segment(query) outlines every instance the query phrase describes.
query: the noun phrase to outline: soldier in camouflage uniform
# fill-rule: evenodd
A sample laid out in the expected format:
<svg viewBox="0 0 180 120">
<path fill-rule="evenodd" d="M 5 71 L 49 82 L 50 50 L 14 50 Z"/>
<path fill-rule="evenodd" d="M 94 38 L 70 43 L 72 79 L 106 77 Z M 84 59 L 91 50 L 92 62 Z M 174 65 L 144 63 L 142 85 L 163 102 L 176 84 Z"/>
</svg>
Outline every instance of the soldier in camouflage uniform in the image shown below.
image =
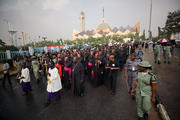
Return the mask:
<svg viewBox="0 0 180 120">
<path fill-rule="evenodd" d="M 156 63 L 160 64 L 161 50 L 161 46 L 159 42 L 158 42 L 154 49 L 155 51 L 155 55 L 154 53 L 155 59 L 155 63 Z"/>
<path fill-rule="evenodd" d="M 157 80 L 154 74 L 149 72 L 148 71 L 149 68 L 151 68 L 151 66 L 148 61 L 143 61 L 139 63 L 138 64 L 138 68 L 139 70 L 136 82 L 135 83 L 133 88 L 132 89 L 131 94 L 133 94 L 136 89 L 136 97 L 137 109 L 138 119 L 141 120 L 148 120 L 148 115 L 150 111 L 151 107 L 151 101 L 154 102 L 155 102 L 155 96 L 156 84 Z"/>
<path fill-rule="evenodd" d="M 167 43 L 167 44 L 164 49 L 165 51 L 164 62 L 165 64 L 167 59 L 168 63 L 169 65 L 171 61 L 171 51 L 172 47 L 170 43 Z"/>
</svg>

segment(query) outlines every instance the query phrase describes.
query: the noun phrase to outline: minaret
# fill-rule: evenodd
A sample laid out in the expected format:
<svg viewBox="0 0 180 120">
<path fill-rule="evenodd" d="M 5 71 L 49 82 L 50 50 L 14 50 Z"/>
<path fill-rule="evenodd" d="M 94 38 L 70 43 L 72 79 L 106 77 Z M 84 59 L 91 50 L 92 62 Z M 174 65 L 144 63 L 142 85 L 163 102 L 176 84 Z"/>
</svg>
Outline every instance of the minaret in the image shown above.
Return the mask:
<svg viewBox="0 0 180 120">
<path fill-rule="evenodd" d="M 103 9 L 103 13 L 102 22 L 104 23 L 105 22 L 104 15 L 104 6 Z"/>
<path fill-rule="evenodd" d="M 85 30 L 85 16 L 84 12 L 81 12 L 80 15 L 80 32 L 84 32 Z"/>
</svg>

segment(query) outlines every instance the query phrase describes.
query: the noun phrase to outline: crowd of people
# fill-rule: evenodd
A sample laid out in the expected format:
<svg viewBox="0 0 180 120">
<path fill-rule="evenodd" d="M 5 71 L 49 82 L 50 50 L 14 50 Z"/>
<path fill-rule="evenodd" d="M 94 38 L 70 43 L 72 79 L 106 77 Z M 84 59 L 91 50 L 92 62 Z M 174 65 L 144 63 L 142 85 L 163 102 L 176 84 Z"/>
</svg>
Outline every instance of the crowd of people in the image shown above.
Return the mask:
<svg viewBox="0 0 180 120">
<path fill-rule="evenodd" d="M 24 91 L 23 97 L 27 95 L 32 91 L 31 84 L 31 73 L 38 85 L 40 82 L 47 81 L 47 86 L 46 105 L 49 105 L 53 99 L 60 99 L 61 97 L 60 93 L 61 89 L 71 90 L 73 96 L 85 96 L 85 88 L 84 84 L 87 79 L 90 82 L 94 88 L 101 85 L 105 85 L 109 89 L 111 89 L 111 94 L 114 95 L 116 94 L 116 84 L 117 78 L 119 71 L 123 71 L 124 75 L 124 79 L 126 82 L 126 86 L 129 92 L 132 97 L 132 99 L 136 99 L 137 107 L 137 113 L 140 120 L 147 119 L 151 106 L 151 102 L 155 102 L 155 98 L 156 84 L 157 80 L 155 75 L 149 71 L 153 68 L 148 61 L 143 60 L 144 53 L 142 49 L 144 47 L 143 43 L 135 44 L 126 44 L 114 45 L 110 46 L 106 45 L 98 46 L 87 48 L 61 50 L 57 52 L 53 51 L 49 52 L 35 52 L 32 56 L 28 55 L 24 55 L 22 61 L 19 57 L 15 57 L 15 64 L 17 68 L 18 72 L 18 78 L 22 86 L 22 90 Z M 7 77 L 10 85 L 12 85 L 9 75 L 9 65 L 5 61 L 3 66 L 4 76 L 3 85 L 5 84 L 5 80 Z M 161 47 L 159 43 L 153 47 L 154 49 L 155 63 L 160 63 L 160 53 Z M 170 47 L 168 44 L 166 49 L 164 46 L 166 53 L 165 55 L 168 59 L 168 63 L 170 63 Z"/>
<path fill-rule="evenodd" d="M 75 49 L 61 50 L 57 52 L 52 51 L 47 53 L 43 52 L 42 53 L 38 52 L 34 53 L 33 57 L 29 55 L 24 55 L 23 61 L 26 66 L 33 75 L 37 83 L 41 82 L 43 79 L 44 74 L 45 76 L 45 80 L 47 80 L 47 92 L 51 92 L 49 89 L 50 84 L 57 84 L 55 83 L 49 82 L 54 80 L 51 79 L 60 79 L 61 83 L 59 90 L 63 88 L 67 90 L 72 90 L 72 95 L 79 96 L 84 96 L 84 92 L 85 90 L 84 86 L 85 76 L 87 76 L 93 87 L 96 87 L 105 84 L 107 87 L 112 89 L 113 96 L 116 92 L 116 85 L 117 73 L 119 69 L 123 69 L 123 67 L 129 54 L 129 49 L 128 45 L 125 44 L 120 46 L 119 45 L 113 46 L 99 46 L 93 47 L 86 49 Z M 22 73 L 20 67 L 21 69 L 21 65 L 18 57 L 15 61 L 15 62 L 17 66 L 19 73 Z M 51 70 L 54 70 L 53 75 L 49 74 Z M 28 94 L 27 90 L 25 93 Z M 21 75 L 19 74 L 19 76 L 23 76 Z M 54 77 L 56 78 L 51 78 Z M 55 85 L 50 85 L 53 86 Z"/>
</svg>

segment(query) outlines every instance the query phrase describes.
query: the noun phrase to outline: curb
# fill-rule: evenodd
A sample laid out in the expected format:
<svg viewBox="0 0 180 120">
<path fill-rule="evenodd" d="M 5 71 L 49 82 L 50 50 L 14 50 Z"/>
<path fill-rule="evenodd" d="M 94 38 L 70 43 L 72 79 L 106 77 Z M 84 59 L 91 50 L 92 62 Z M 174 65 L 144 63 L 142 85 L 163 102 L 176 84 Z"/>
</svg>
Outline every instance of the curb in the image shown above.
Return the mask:
<svg viewBox="0 0 180 120">
<path fill-rule="evenodd" d="M 171 120 L 167 112 L 167 111 L 162 103 L 162 101 L 161 101 L 159 96 L 156 92 L 156 103 L 155 103 L 159 113 L 162 119 L 163 120 Z"/>
</svg>

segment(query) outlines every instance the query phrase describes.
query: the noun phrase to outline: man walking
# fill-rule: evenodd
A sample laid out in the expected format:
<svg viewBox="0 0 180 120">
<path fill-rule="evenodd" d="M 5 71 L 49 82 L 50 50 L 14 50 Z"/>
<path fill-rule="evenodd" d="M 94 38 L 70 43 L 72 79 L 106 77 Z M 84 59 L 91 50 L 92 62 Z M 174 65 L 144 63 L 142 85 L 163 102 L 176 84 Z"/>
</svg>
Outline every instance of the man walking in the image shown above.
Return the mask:
<svg viewBox="0 0 180 120">
<path fill-rule="evenodd" d="M 136 88 L 136 97 L 137 109 L 137 113 L 139 118 L 137 119 L 142 120 L 148 120 L 148 116 L 151 108 L 151 101 L 154 102 L 155 102 L 155 97 L 156 83 L 157 81 L 155 75 L 152 73 L 148 72 L 148 69 L 151 69 L 151 65 L 147 61 L 143 61 L 139 63 L 138 64 L 138 68 L 139 70 L 137 79 L 132 89 L 131 94 L 133 94 Z"/>
<path fill-rule="evenodd" d="M 159 42 L 158 42 L 156 46 L 155 47 L 155 55 L 154 53 L 155 57 L 155 63 L 156 63 L 160 64 L 161 62 L 160 63 L 161 51 L 161 46 Z"/>
<path fill-rule="evenodd" d="M 8 63 L 6 63 L 8 62 L 4 60 L 3 63 L 3 70 L 4 76 L 3 83 L 3 87 L 5 87 L 5 82 L 7 77 L 8 81 L 9 84 L 11 88 L 12 86 L 12 84 L 10 79 L 9 68 L 10 68 Z"/>
</svg>

